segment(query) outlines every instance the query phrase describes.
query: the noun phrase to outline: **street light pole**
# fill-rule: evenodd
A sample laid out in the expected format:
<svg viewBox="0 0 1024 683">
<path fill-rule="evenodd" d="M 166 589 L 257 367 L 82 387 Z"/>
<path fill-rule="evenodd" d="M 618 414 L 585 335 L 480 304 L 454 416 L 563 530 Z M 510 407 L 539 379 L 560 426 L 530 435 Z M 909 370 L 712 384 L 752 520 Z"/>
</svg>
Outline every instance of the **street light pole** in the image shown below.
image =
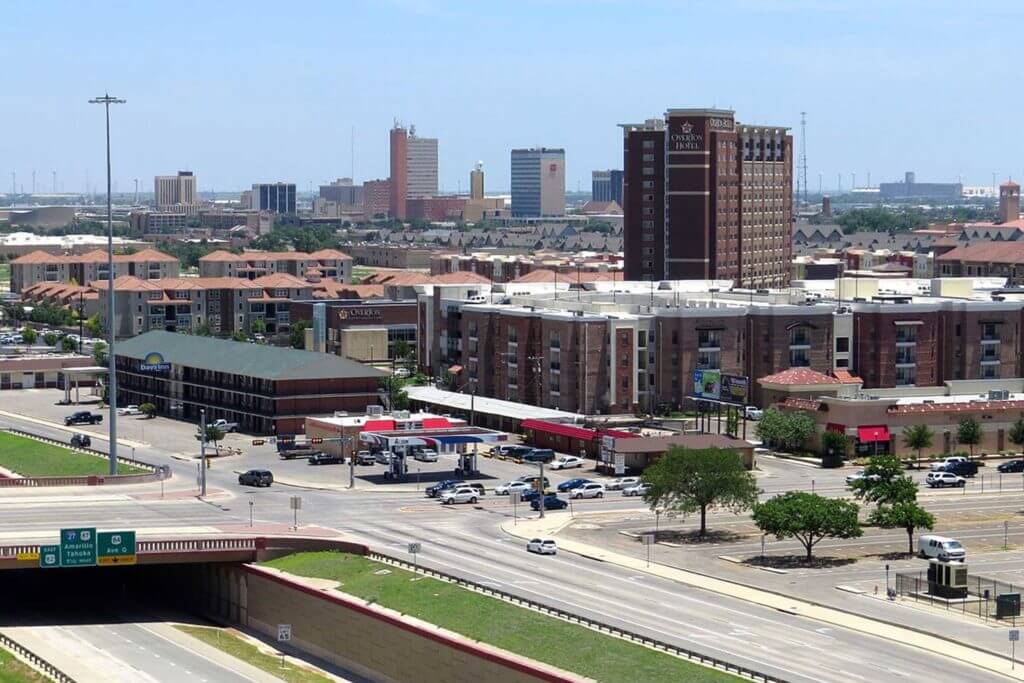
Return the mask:
<svg viewBox="0 0 1024 683">
<path fill-rule="evenodd" d="M 207 437 L 206 430 L 206 424 L 205 409 L 201 409 L 200 414 L 200 466 L 201 470 L 200 477 L 200 497 L 205 497 L 207 488 L 206 483 L 206 458 L 205 449 Z"/>
<path fill-rule="evenodd" d="M 107 278 L 108 338 L 107 358 L 109 371 L 108 388 L 109 430 L 109 475 L 117 475 L 117 434 L 116 419 L 117 389 L 116 382 L 114 290 L 113 239 L 112 216 L 110 136 L 110 123 L 109 108 L 111 104 L 124 104 L 125 100 L 106 95 L 89 100 L 89 103 L 104 105 L 105 111 L 106 135 L 107 204 L 108 270 Z"/>
</svg>

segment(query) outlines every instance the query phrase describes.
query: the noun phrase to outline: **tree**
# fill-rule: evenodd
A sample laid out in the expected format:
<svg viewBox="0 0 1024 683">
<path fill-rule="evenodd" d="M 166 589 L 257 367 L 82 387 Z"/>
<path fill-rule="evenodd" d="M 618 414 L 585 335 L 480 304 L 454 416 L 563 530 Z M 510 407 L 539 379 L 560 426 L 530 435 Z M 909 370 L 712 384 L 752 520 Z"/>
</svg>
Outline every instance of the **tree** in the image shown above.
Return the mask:
<svg viewBox="0 0 1024 683">
<path fill-rule="evenodd" d="M 778 539 L 795 538 L 806 549 L 806 561 L 811 562 L 814 546 L 825 538 L 859 538 L 863 532 L 858 519 L 858 506 L 851 502 L 798 491 L 791 491 L 774 497 L 763 503 L 756 504 L 753 509 L 753 520 L 762 532 L 772 534 Z"/>
<path fill-rule="evenodd" d="M 34 344 L 38 337 L 38 335 L 34 328 L 28 327 L 22 328 L 21 335 L 25 344 L 30 346 Z"/>
<path fill-rule="evenodd" d="M 412 354 L 412 348 L 408 341 L 401 339 L 397 339 L 394 344 L 394 353 L 395 357 L 403 361 L 409 358 Z"/>
<path fill-rule="evenodd" d="M 736 437 L 739 431 L 739 409 L 729 408 L 726 417 L 726 432 L 729 436 Z"/>
<path fill-rule="evenodd" d="M 982 432 L 980 424 L 977 420 L 971 417 L 965 417 L 960 420 L 957 430 L 957 439 L 960 444 L 968 445 L 970 450 L 970 457 L 973 461 L 974 453 L 974 446 L 980 444 L 982 437 Z"/>
<path fill-rule="evenodd" d="M 305 349 L 305 330 L 310 326 L 309 321 L 293 321 L 289 326 L 289 335 L 290 345 L 296 349 Z"/>
<path fill-rule="evenodd" d="M 93 345 L 92 356 L 97 366 L 106 366 L 108 357 L 107 350 L 107 343 L 100 341 L 96 341 Z"/>
<path fill-rule="evenodd" d="M 263 318 L 255 318 L 250 325 L 250 331 L 253 335 L 260 334 L 264 334 L 266 331 L 266 324 Z"/>
<path fill-rule="evenodd" d="M 393 376 L 388 376 L 381 379 L 380 384 L 382 391 L 387 394 L 390 406 L 390 410 L 404 410 L 408 408 L 409 402 L 407 393 L 404 388 L 404 384 L 401 379 Z"/>
<path fill-rule="evenodd" d="M 920 466 L 921 453 L 923 449 L 932 447 L 934 433 L 927 425 L 921 424 L 905 427 L 902 435 L 904 447 L 917 451 L 917 457 L 916 467 Z"/>
<path fill-rule="evenodd" d="M 722 507 L 738 513 L 751 508 L 756 503 L 759 491 L 753 474 L 746 470 L 739 455 L 734 450 L 713 448 L 703 449 L 684 449 L 680 447 L 671 447 L 663 457 L 646 469 L 642 476 L 643 481 L 651 486 L 644 498 L 652 510 L 663 510 L 675 513 L 700 512 L 700 539 L 706 535 L 706 515 L 708 507 Z"/>
<path fill-rule="evenodd" d="M 156 411 L 156 407 L 153 403 L 149 402 L 145 402 L 139 405 L 140 412 L 148 419 L 152 419 L 155 415 Z"/>
<path fill-rule="evenodd" d="M 908 551 L 913 554 L 914 550 L 913 536 L 916 529 L 924 529 L 931 530 L 934 526 L 935 520 L 934 516 L 922 507 L 914 500 L 897 502 L 891 505 L 881 505 L 873 511 L 869 517 L 867 522 L 886 529 L 901 528 L 907 532 L 908 538 Z"/>
<path fill-rule="evenodd" d="M 97 313 L 88 318 L 83 325 L 91 337 L 97 337 L 101 335 L 102 331 L 102 325 L 99 314 Z"/>
<path fill-rule="evenodd" d="M 798 411 L 782 411 L 775 409 L 767 409 L 764 413 L 756 428 L 757 436 L 767 445 L 789 449 L 799 448 L 815 433 L 815 421 L 808 414 Z"/>
<path fill-rule="evenodd" d="M 211 325 L 207 322 L 203 322 L 194 329 L 193 335 L 198 336 L 208 337 L 213 335 L 213 331 Z"/>
<path fill-rule="evenodd" d="M 237 330 L 232 333 L 231 339 L 235 341 L 240 342 L 248 342 L 248 337 L 245 332 L 240 330 Z"/>
<path fill-rule="evenodd" d="M 53 332 L 47 332 L 43 337 L 45 345 L 52 347 L 56 346 L 58 339 L 58 335 Z"/>
<path fill-rule="evenodd" d="M 1019 419 L 1011 428 L 1009 434 L 1009 440 L 1018 447 L 1019 451 L 1024 444 L 1024 419 Z"/>
<path fill-rule="evenodd" d="M 61 350 L 67 353 L 75 352 L 78 348 L 78 345 L 73 338 L 66 336 L 60 340 L 60 344 Z"/>
<path fill-rule="evenodd" d="M 904 474 L 901 460 L 895 455 L 878 455 L 870 458 L 864 470 L 864 476 L 850 484 L 855 496 L 874 503 L 887 504 L 916 500 L 918 484 Z"/>
<path fill-rule="evenodd" d="M 224 438 L 225 434 L 223 430 L 216 426 L 211 424 L 207 424 L 205 430 L 205 441 L 208 443 L 213 443 L 216 451 L 219 455 L 219 442 Z M 201 427 L 197 427 L 196 440 L 202 440 L 203 432 Z"/>
<path fill-rule="evenodd" d="M 834 456 L 845 458 L 847 453 L 850 442 L 850 438 L 844 432 L 830 430 L 826 430 L 822 435 L 821 439 L 823 448 L 825 455 Z"/>
</svg>

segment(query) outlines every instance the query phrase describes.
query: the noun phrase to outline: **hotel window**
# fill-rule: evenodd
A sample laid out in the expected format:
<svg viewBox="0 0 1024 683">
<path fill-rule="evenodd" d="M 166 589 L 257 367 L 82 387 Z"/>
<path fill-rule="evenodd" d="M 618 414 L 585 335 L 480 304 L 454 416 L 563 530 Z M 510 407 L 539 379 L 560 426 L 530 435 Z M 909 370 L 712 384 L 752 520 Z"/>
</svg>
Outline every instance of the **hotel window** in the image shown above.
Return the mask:
<svg viewBox="0 0 1024 683">
<path fill-rule="evenodd" d="M 897 367 L 896 370 L 895 384 L 898 386 L 914 385 L 916 381 L 916 368 L 912 366 L 908 366 L 906 367 Z"/>
<path fill-rule="evenodd" d="M 650 260 L 644 262 L 644 269 L 647 270 L 653 270 L 654 266 L 654 261 Z"/>
<path fill-rule="evenodd" d="M 644 140 L 642 144 L 643 149 L 653 149 L 654 147 L 654 141 L 652 140 Z"/>
<path fill-rule="evenodd" d="M 643 169 L 643 175 L 653 176 L 654 174 L 654 167 L 652 166 L 644 166 Z"/>
<path fill-rule="evenodd" d="M 981 378 L 986 379 L 994 379 L 998 378 L 998 372 L 999 364 L 986 364 L 981 366 Z"/>
<path fill-rule="evenodd" d="M 653 202 L 655 198 L 653 194 L 645 194 L 643 197 L 643 201 L 648 202 Z"/>
<path fill-rule="evenodd" d="M 809 367 L 810 365 L 809 352 L 805 349 L 794 349 L 790 351 L 790 367 Z"/>
<path fill-rule="evenodd" d="M 653 152 L 648 154 L 643 154 L 643 161 L 646 162 L 653 162 L 654 160 L 654 156 Z"/>
<path fill-rule="evenodd" d="M 643 189 L 654 189 L 655 185 L 655 181 L 651 180 L 646 180 L 644 181 L 643 182 Z"/>
</svg>

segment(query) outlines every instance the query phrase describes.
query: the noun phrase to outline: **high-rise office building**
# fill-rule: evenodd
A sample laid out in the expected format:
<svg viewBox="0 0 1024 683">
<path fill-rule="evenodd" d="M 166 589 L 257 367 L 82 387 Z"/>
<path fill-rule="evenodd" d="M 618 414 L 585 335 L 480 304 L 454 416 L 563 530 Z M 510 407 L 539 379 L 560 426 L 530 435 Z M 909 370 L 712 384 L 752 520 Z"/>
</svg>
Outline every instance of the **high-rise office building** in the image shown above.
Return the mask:
<svg viewBox="0 0 1024 683">
<path fill-rule="evenodd" d="M 738 125 L 731 110 L 701 109 L 671 109 L 663 119 L 652 119 L 642 124 L 624 124 L 624 187 L 623 196 L 626 279 L 646 280 L 677 279 L 725 279 L 747 287 L 787 286 L 790 274 L 792 203 L 792 137 L 784 126 Z"/>
<path fill-rule="evenodd" d="M 408 186 L 408 134 L 406 129 L 396 122 L 395 126 L 390 130 L 390 176 L 389 199 L 389 212 L 391 218 L 402 219 L 406 218 L 406 202 Z"/>
<path fill-rule="evenodd" d="M 561 216 L 565 214 L 565 151 L 560 148 L 531 148 L 529 149 L 513 149 L 511 153 L 511 211 L 513 217 Z"/>
<path fill-rule="evenodd" d="M 264 210 L 281 214 L 296 214 L 296 185 L 292 183 L 277 182 L 279 183 L 267 183 L 253 184 L 250 199 L 250 208 L 256 210 Z"/>
<path fill-rule="evenodd" d="M 595 201 L 605 202 L 614 201 L 621 206 L 622 202 L 623 174 L 622 170 L 596 170 L 592 172 L 592 200 Z"/>
<path fill-rule="evenodd" d="M 324 200 L 337 203 L 343 205 L 354 205 L 362 203 L 363 199 L 363 187 L 360 185 L 354 185 L 351 178 L 340 178 L 335 181 L 327 185 L 319 185 L 319 197 Z"/>
<path fill-rule="evenodd" d="M 438 195 L 438 140 L 434 138 L 422 138 L 416 135 L 415 126 L 410 126 L 408 130 L 396 122 L 390 133 L 390 213 L 393 218 L 404 219 L 407 215 L 406 200 L 410 198 L 432 197 Z"/>
<path fill-rule="evenodd" d="M 180 171 L 174 176 L 156 176 L 154 180 L 154 199 L 157 211 L 164 212 L 194 213 L 198 210 L 199 204 L 197 190 L 196 178 L 191 171 Z"/>
<path fill-rule="evenodd" d="M 484 172 L 482 167 L 483 161 L 478 161 L 473 169 L 470 173 L 470 199 L 483 199 L 485 190 L 484 187 Z"/>
</svg>

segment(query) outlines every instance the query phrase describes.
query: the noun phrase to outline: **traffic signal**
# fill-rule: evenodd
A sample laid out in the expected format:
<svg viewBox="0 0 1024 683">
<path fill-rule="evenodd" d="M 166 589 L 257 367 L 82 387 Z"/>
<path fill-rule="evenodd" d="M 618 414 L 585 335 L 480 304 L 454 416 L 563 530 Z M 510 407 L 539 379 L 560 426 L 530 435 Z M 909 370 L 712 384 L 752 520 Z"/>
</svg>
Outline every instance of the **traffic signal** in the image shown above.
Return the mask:
<svg viewBox="0 0 1024 683">
<path fill-rule="evenodd" d="M 252 445 L 255 446 L 260 446 L 265 444 L 266 443 L 264 439 L 256 439 L 252 440 Z"/>
<path fill-rule="evenodd" d="M 309 443 L 314 444 L 319 444 L 323 443 L 323 437 L 312 437 L 309 439 Z"/>
<path fill-rule="evenodd" d="M 293 436 L 278 436 L 278 443 L 295 443 L 295 437 Z"/>
</svg>

